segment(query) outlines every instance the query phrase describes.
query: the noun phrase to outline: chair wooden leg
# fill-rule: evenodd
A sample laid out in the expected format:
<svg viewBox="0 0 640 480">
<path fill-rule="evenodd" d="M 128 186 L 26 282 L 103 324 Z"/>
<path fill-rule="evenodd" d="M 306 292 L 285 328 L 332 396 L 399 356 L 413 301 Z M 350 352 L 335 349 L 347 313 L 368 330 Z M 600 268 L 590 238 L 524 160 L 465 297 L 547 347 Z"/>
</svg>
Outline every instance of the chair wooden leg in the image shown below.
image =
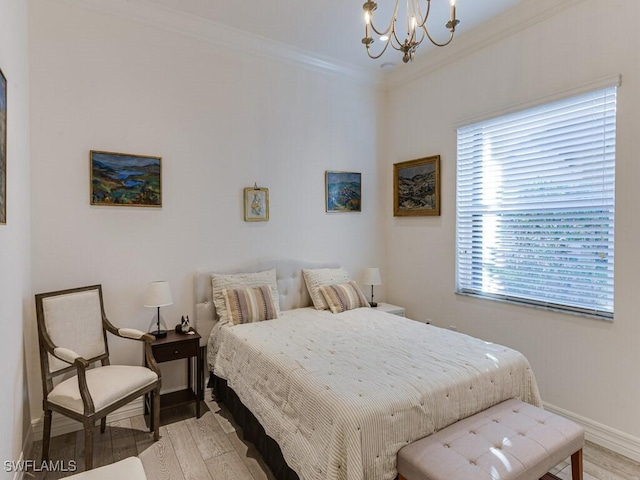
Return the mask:
<svg viewBox="0 0 640 480">
<path fill-rule="evenodd" d="M 100 428 L 101 433 L 104 433 L 106 429 L 106 417 L 104 417 L 101 419 L 101 423 Z"/>
<path fill-rule="evenodd" d="M 154 431 L 155 425 L 154 410 L 153 406 L 154 404 L 154 399 L 156 394 L 155 390 L 145 395 L 145 402 L 144 400 L 145 408 L 145 416 L 148 412 L 149 418 L 149 430 L 150 432 Z M 147 400 L 146 396 L 148 398 L 148 402 Z"/>
<path fill-rule="evenodd" d="M 93 467 L 93 447 L 94 425 L 95 421 L 85 421 L 84 424 L 85 448 L 85 471 L 91 470 Z"/>
<path fill-rule="evenodd" d="M 398 475 L 398 480 L 406 480 L 406 479 L 403 475 L 399 474 Z"/>
<path fill-rule="evenodd" d="M 583 462 L 582 449 L 580 449 L 571 456 L 572 476 L 572 480 L 583 480 Z"/>
<path fill-rule="evenodd" d="M 159 439 L 160 410 L 160 394 L 159 389 L 155 391 L 154 390 L 152 395 L 153 399 L 152 412 L 152 420 L 149 421 L 153 427 L 154 437 L 154 441 L 158 441 Z"/>
<path fill-rule="evenodd" d="M 50 440 L 52 420 L 52 410 L 45 410 L 44 415 L 44 422 L 43 439 L 41 459 L 43 462 L 49 459 Z"/>
</svg>

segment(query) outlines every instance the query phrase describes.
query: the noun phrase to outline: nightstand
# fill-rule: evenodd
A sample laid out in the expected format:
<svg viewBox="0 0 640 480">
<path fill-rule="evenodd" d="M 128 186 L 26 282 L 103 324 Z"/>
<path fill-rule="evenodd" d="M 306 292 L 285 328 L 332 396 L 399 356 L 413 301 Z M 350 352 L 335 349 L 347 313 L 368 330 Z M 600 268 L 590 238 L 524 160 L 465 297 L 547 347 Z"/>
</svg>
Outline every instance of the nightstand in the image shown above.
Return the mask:
<svg viewBox="0 0 640 480">
<path fill-rule="evenodd" d="M 396 305 L 380 302 L 379 301 L 377 307 L 372 307 L 377 310 L 396 315 L 404 317 L 405 315 L 405 308 Z"/>
<path fill-rule="evenodd" d="M 196 332 L 192 335 L 186 334 L 179 334 L 174 331 L 168 331 L 166 338 L 157 338 L 151 345 L 153 355 L 157 363 L 161 363 L 183 359 L 187 359 L 187 370 L 188 388 L 178 391 L 160 395 L 160 409 L 162 410 L 173 406 L 189 404 L 195 401 L 196 407 L 196 417 L 200 418 L 200 400 L 203 396 L 203 355 L 199 345 L 201 336 Z M 195 389 L 194 391 L 192 363 L 195 363 Z"/>
</svg>

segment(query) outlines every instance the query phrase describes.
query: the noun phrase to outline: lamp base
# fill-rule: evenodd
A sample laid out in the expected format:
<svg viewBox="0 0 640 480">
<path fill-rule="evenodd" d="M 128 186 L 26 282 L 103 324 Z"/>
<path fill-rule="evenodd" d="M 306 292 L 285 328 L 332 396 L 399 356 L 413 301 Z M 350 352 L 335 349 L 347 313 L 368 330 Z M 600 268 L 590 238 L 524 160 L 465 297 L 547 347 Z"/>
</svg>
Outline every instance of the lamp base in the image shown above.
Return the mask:
<svg viewBox="0 0 640 480">
<path fill-rule="evenodd" d="M 165 338 L 167 335 L 167 331 L 165 330 L 154 330 L 156 331 L 148 332 L 153 335 L 157 338 Z"/>
<path fill-rule="evenodd" d="M 369 302 L 370 306 L 370 307 L 374 308 L 378 306 L 377 302 Z"/>
</svg>

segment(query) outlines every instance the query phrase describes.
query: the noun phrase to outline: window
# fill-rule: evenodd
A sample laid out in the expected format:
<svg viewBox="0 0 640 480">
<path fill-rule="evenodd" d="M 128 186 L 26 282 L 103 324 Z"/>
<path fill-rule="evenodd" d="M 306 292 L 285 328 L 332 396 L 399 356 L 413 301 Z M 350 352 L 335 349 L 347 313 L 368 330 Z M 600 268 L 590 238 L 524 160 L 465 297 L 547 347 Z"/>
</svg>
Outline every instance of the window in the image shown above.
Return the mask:
<svg viewBox="0 0 640 480">
<path fill-rule="evenodd" d="M 458 153 L 457 176 L 457 239 L 456 292 L 460 293 L 583 314 L 613 320 L 614 276 L 614 208 L 616 101 L 617 86 L 607 88 L 459 128 L 457 138 Z"/>
</svg>

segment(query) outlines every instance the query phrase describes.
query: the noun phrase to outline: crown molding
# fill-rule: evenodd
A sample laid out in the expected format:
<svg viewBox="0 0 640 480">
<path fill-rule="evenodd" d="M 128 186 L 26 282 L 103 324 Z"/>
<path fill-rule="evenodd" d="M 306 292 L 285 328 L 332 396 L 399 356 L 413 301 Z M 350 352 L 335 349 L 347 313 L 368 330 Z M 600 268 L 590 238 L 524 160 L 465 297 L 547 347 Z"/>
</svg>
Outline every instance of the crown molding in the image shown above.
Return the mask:
<svg viewBox="0 0 640 480">
<path fill-rule="evenodd" d="M 416 58 L 411 64 L 400 66 L 390 72 L 377 71 L 373 69 L 363 68 L 328 58 L 276 41 L 230 27 L 226 25 L 144 0 L 50 0 L 100 13 L 117 16 L 169 32 L 197 39 L 216 46 L 222 46 L 244 53 L 299 66 L 320 72 L 332 74 L 374 88 L 390 90 L 404 85 L 431 73 L 445 66 L 529 28 L 581 3 L 586 0 L 528 0 L 456 39 L 446 48 L 430 48 L 428 52 Z"/>
<path fill-rule="evenodd" d="M 458 37 L 449 45 L 445 48 L 431 48 L 429 52 L 415 59 L 411 65 L 401 66 L 385 74 L 385 84 L 387 91 L 404 85 L 431 73 L 463 58 L 510 37 L 522 31 L 557 15 L 585 1 L 586 0 L 526 0 L 521 4 L 486 22 L 473 30 Z"/>
<path fill-rule="evenodd" d="M 384 86 L 382 75 L 375 71 L 358 67 L 331 59 L 273 40 L 233 28 L 217 22 L 143 0 L 51 0 L 61 3 L 101 13 L 120 17 L 173 33 L 197 39 L 216 46 L 221 46 L 241 52 L 300 66 L 317 71 L 336 75 L 375 88 L 380 88 Z"/>
</svg>

